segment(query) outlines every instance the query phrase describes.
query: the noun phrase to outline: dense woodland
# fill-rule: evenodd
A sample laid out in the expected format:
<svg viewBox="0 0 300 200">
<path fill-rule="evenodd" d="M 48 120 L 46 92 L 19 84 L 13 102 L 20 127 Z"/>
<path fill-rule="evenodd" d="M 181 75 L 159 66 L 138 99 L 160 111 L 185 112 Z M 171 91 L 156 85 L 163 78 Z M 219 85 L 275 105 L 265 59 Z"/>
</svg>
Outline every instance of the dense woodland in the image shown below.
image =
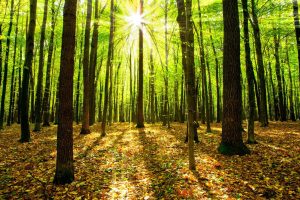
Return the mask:
<svg viewBox="0 0 300 200">
<path fill-rule="evenodd" d="M 299 160 L 300 78 L 300 28 L 297 0 L 282 1 L 278 0 L 136 0 L 79 0 L 0 0 L 0 88 L 1 96 L 0 109 L 1 171 L 0 197 L 7 198 L 13 197 L 36 198 L 79 198 L 136 199 L 144 198 L 189 199 L 210 198 L 215 199 L 238 198 L 259 198 L 299 199 L 300 171 L 296 164 Z M 120 187 L 104 186 L 107 182 L 90 181 L 92 172 L 82 170 L 81 164 L 86 162 L 89 170 L 105 160 L 118 159 L 118 166 L 99 166 L 101 181 L 105 177 L 115 183 L 120 176 L 125 176 L 122 170 L 128 168 L 124 163 L 129 162 L 133 154 L 136 163 L 141 155 L 152 174 L 161 173 L 164 179 L 161 185 L 153 181 L 147 189 L 141 189 L 140 180 L 148 180 L 145 174 L 125 179 L 136 187 L 136 197 L 128 187 L 125 197 Z M 223 176 L 228 187 L 225 191 L 214 188 L 221 182 L 210 182 L 214 179 L 206 173 L 207 166 L 215 170 L 211 174 L 220 174 L 220 170 L 228 170 Z M 20 170 L 15 163 L 23 166 L 28 179 L 17 182 L 20 178 L 12 172 Z M 270 168 L 263 172 L 256 164 L 265 162 L 266 155 L 271 156 L 265 164 Z M 236 183 L 228 177 L 233 173 L 240 174 Z M 243 180 L 240 192 L 235 188 L 227 189 Z M 93 164 L 84 159 L 96 154 Z M 16 188 L 20 185 L 36 188 L 31 190 Z M 180 188 L 177 184 L 182 174 L 184 183 Z M 173 168 L 179 172 L 175 177 L 169 170 Z M 275 184 L 266 179 L 268 172 Z M 263 177 L 258 179 L 257 170 L 262 172 Z M 231 161 L 235 163 L 238 172 L 230 165 Z M 284 166 L 291 171 L 282 173 Z M 36 160 L 30 161 L 31 153 Z M 108 146 L 113 139 L 116 144 Z M 96 188 L 97 184 L 102 184 L 101 188 Z M 260 189 L 259 185 L 269 186 Z M 15 156 L 13 160 L 6 155 Z M 124 154 L 129 158 L 119 157 Z"/>
</svg>

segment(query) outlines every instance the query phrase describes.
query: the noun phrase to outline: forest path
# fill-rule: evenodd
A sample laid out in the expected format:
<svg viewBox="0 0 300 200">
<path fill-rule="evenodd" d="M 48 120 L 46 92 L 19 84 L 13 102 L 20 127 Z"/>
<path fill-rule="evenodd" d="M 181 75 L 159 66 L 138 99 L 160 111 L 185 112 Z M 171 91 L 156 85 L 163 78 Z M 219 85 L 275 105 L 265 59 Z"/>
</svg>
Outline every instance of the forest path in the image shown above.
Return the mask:
<svg viewBox="0 0 300 200">
<path fill-rule="evenodd" d="M 39 133 L 32 133 L 32 141 L 24 145 L 17 142 L 21 130 L 18 124 L 0 131 L 0 199 L 91 199 L 214 199 L 237 199 L 241 198 L 256 199 L 274 198 L 279 199 L 299 199 L 300 171 L 299 167 L 300 159 L 300 122 L 271 122 L 269 128 L 262 128 L 256 123 L 257 145 L 248 145 L 252 152 L 250 155 L 229 157 L 218 154 L 216 149 L 220 141 L 221 124 L 212 124 L 212 134 L 206 134 L 204 124 L 198 129 L 200 143 L 195 145 L 196 171 L 192 172 L 188 169 L 187 146 L 184 142 L 186 125 L 177 123 L 171 124 L 170 130 L 158 124 L 147 124 L 145 129 L 136 129 L 133 124 L 123 123 L 115 123 L 108 127 L 107 136 L 103 138 L 100 137 L 100 123 L 91 127 L 92 133 L 88 135 L 79 135 L 81 125 L 74 125 L 74 150 L 75 182 L 64 186 L 56 186 L 52 185 L 55 167 L 56 147 L 56 126 L 45 128 Z M 246 139 L 246 132 L 243 138 Z"/>
</svg>

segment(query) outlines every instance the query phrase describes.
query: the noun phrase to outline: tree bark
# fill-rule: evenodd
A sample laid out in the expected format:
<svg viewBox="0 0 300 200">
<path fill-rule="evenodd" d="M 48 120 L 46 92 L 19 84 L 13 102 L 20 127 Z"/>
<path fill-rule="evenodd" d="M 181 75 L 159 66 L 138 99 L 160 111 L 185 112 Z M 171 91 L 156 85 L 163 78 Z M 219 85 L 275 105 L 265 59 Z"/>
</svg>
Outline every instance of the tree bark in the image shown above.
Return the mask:
<svg viewBox="0 0 300 200">
<path fill-rule="evenodd" d="M 48 8 L 48 0 L 45 0 L 44 7 L 43 16 L 43 20 L 41 30 L 40 43 L 39 56 L 39 60 L 38 77 L 36 93 L 35 106 L 35 124 L 34 131 L 40 131 L 41 129 L 42 115 L 41 110 L 42 112 L 42 99 L 43 79 L 44 59 L 44 47 L 45 35 L 47 18 Z"/>
<path fill-rule="evenodd" d="M 141 26 L 139 30 L 139 58 L 138 77 L 138 86 L 137 105 L 137 123 L 136 127 L 139 128 L 143 128 L 144 126 L 144 118 L 143 107 L 144 109 L 143 102 L 143 79 L 144 81 L 143 74 L 143 29 L 143 24 L 141 24 Z M 140 0 L 140 6 L 139 10 L 140 12 L 140 16 L 142 16 L 143 12 L 143 0 Z"/>
<path fill-rule="evenodd" d="M 299 83 L 300 81 L 300 25 L 299 21 L 298 6 L 298 2 L 297 0 L 293 0 L 293 13 L 294 19 L 295 31 L 297 46 L 297 55 L 298 61 L 299 77 Z"/>
<path fill-rule="evenodd" d="M 26 46 L 26 52 L 24 65 L 23 72 L 22 87 L 20 103 L 21 101 L 20 109 L 21 107 L 21 135 L 20 142 L 29 142 L 30 138 L 29 121 L 28 116 L 29 112 L 29 90 L 28 92 L 29 86 L 29 81 L 32 64 L 34 47 L 34 37 L 36 22 L 36 14 L 37 0 L 30 0 L 30 13 L 29 28 L 27 33 Z"/>
<path fill-rule="evenodd" d="M 181 41 L 182 55 L 182 63 L 184 71 L 185 78 L 186 98 L 187 98 L 188 114 L 187 130 L 188 134 L 188 145 L 189 165 L 189 169 L 195 170 L 194 142 L 193 140 L 197 135 L 196 129 L 198 127 L 196 111 L 196 95 L 195 80 L 194 57 L 194 38 L 192 22 L 192 0 L 186 0 L 186 3 L 182 0 L 177 0 L 177 6 L 178 12 L 177 21 L 179 25 L 179 32 Z"/>
<path fill-rule="evenodd" d="M 251 22 L 253 30 L 255 43 L 256 52 L 258 67 L 259 88 L 260 104 L 260 111 L 259 115 L 261 126 L 264 127 L 268 126 L 267 105 L 266 95 L 265 76 L 263 58 L 262 47 L 261 42 L 260 31 L 257 14 L 256 6 L 254 0 L 251 0 L 252 14 L 252 18 L 253 18 Z"/>
<path fill-rule="evenodd" d="M 59 122 L 57 132 L 57 150 L 56 169 L 54 179 L 54 184 L 63 184 L 70 183 L 74 180 L 73 149 L 73 115 L 72 111 L 73 107 L 73 84 L 74 66 L 75 44 L 76 16 L 77 0 L 66 0 L 64 8 L 63 31 L 62 38 L 60 75 L 59 82 L 59 98 L 60 102 L 59 107 Z"/>
<path fill-rule="evenodd" d="M 246 71 L 248 87 L 248 104 L 249 108 L 248 113 L 248 140 L 247 142 L 251 144 L 256 143 L 254 135 L 254 123 L 255 105 L 255 101 L 254 80 L 254 74 L 253 67 L 251 59 L 251 51 L 249 41 L 250 41 L 248 24 L 249 16 L 248 9 L 247 0 L 242 0 L 243 14 L 244 20 L 243 18 L 244 32 L 244 41 L 245 55 Z"/>
<path fill-rule="evenodd" d="M 106 69 L 105 83 L 104 94 L 104 106 L 103 111 L 102 124 L 101 123 L 102 130 L 101 135 L 103 138 L 106 134 L 106 126 L 107 116 L 108 98 L 108 87 L 109 77 L 110 79 L 109 74 L 110 68 L 112 67 L 113 55 L 114 35 L 114 0 L 111 0 L 111 5 L 110 10 L 111 8 L 110 15 L 110 30 L 109 43 L 107 60 Z"/>
<path fill-rule="evenodd" d="M 221 154 L 230 155 L 243 155 L 251 152 L 249 150 L 243 143 L 241 126 L 242 126 L 242 96 L 241 85 L 240 52 L 240 36 L 239 23 L 238 4 L 237 0 L 223 0 L 223 7 L 224 29 L 224 41 L 223 72 L 223 105 L 222 140 L 218 150 Z"/>
<path fill-rule="evenodd" d="M 93 125 L 95 122 L 95 117 L 96 111 L 95 113 L 96 104 L 95 106 L 96 97 L 96 93 L 95 88 L 96 90 L 95 81 L 95 73 L 97 61 L 98 40 L 98 26 L 99 28 L 98 22 L 99 15 L 98 17 L 98 0 L 95 0 L 95 19 L 93 32 L 91 46 L 90 60 L 89 77 L 89 95 L 90 99 L 89 106 L 89 115 L 90 113 L 89 121 L 89 125 Z"/>
<path fill-rule="evenodd" d="M 279 100 L 279 104 L 280 120 L 282 121 L 286 121 L 287 119 L 286 114 L 286 110 L 284 105 L 283 94 L 282 78 L 281 75 L 281 69 L 279 57 L 279 51 L 280 39 L 278 35 L 274 35 L 274 42 L 275 46 L 274 48 L 275 52 L 274 54 L 276 63 L 275 65 L 277 81 L 278 93 Z"/>
<path fill-rule="evenodd" d="M 90 93 L 89 69 L 90 65 L 89 55 L 90 51 L 89 49 L 90 43 L 90 30 L 91 24 L 92 4 L 92 0 L 88 0 L 87 3 L 87 13 L 85 29 L 84 51 L 83 62 L 83 73 L 84 89 L 83 96 L 84 94 L 83 101 L 83 110 L 82 123 L 82 127 L 80 133 L 81 134 L 88 134 L 90 133 L 89 124 L 89 119 L 90 117 L 89 113 Z"/>
<path fill-rule="evenodd" d="M 10 50 L 10 35 L 12 30 L 12 26 L 14 13 L 14 0 L 11 0 L 11 4 L 10 19 L 7 36 L 6 43 L 5 59 L 4 64 L 4 75 L 3 80 L 1 102 L 0 119 L 0 129 L 3 129 L 4 118 L 5 106 L 6 88 L 7 86 L 8 65 L 8 62 Z"/>
</svg>

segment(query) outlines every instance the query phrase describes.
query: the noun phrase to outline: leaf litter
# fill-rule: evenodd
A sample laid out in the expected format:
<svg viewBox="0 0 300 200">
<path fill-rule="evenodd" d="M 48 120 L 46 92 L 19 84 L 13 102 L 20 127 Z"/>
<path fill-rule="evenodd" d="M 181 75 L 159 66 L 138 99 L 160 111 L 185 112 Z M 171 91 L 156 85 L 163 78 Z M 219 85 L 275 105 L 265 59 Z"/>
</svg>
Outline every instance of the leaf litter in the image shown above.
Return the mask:
<svg viewBox="0 0 300 200">
<path fill-rule="evenodd" d="M 103 138 L 100 137 L 100 124 L 91 127 L 92 134 L 83 136 L 79 134 L 81 125 L 74 125 L 74 156 L 75 180 L 70 184 L 59 186 L 52 184 L 55 169 L 56 147 L 56 126 L 45 128 L 39 133 L 32 132 L 32 138 L 31 142 L 23 144 L 18 143 L 20 131 L 19 124 L 8 127 L 0 133 L 0 199 L 139 199 L 300 199 L 300 150 L 299 146 L 300 138 L 300 122 L 270 122 L 269 128 L 262 128 L 256 123 L 256 139 L 259 144 L 247 146 L 251 149 L 251 154 L 244 156 L 224 156 L 220 154 L 216 150 L 221 139 L 221 124 L 212 124 L 212 134 L 205 133 L 205 127 L 201 126 L 198 130 L 200 142 L 195 145 L 196 171 L 189 171 L 188 166 L 187 146 L 184 142 L 186 125 L 174 122 L 169 130 L 159 124 L 146 124 L 145 129 L 136 129 L 133 124 L 123 123 L 116 123 L 108 127 L 107 136 Z M 246 133 L 243 133 L 244 141 L 246 141 Z"/>
</svg>

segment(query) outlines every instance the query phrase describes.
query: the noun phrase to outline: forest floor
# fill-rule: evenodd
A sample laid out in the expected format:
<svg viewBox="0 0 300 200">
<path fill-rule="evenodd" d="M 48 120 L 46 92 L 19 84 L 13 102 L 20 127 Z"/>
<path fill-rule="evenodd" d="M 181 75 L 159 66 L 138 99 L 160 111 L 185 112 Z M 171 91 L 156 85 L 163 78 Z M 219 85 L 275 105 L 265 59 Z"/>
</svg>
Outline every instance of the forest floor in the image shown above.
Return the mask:
<svg viewBox="0 0 300 200">
<path fill-rule="evenodd" d="M 74 139 L 75 181 L 69 185 L 57 186 L 52 184 L 55 169 L 56 147 L 56 126 L 45 128 L 39 133 L 32 133 L 32 139 L 30 143 L 21 144 L 17 141 L 20 133 L 20 125 L 13 125 L 0 132 L 0 199 L 300 199 L 300 122 L 270 122 L 269 128 L 262 128 L 256 123 L 256 138 L 259 144 L 247 146 L 251 149 L 251 154 L 244 156 L 224 156 L 220 154 L 216 150 L 221 139 L 221 124 L 212 124 L 212 134 L 205 133 L 205 124 L 198 129 L 200 143 L 195 144 L 196 170 L 191 172 L 188 168 L 187 146 L 184 142 L 186 125 L 177 123 L 171 124 L 170 130 L 158 124 L 153 125 L 147 124 L 145 129 L 136 129 L 133 124 L 123 123 L 117 123 L 108 127 L 107 136 L 103 138 L 100 137 L 100 124 L 91 127 L 92 133 L 88 135 L 79 135 L 80 125 L 74 125 Z M 243 133 L 245 140 L 247 133 Z"/>
</svg>

